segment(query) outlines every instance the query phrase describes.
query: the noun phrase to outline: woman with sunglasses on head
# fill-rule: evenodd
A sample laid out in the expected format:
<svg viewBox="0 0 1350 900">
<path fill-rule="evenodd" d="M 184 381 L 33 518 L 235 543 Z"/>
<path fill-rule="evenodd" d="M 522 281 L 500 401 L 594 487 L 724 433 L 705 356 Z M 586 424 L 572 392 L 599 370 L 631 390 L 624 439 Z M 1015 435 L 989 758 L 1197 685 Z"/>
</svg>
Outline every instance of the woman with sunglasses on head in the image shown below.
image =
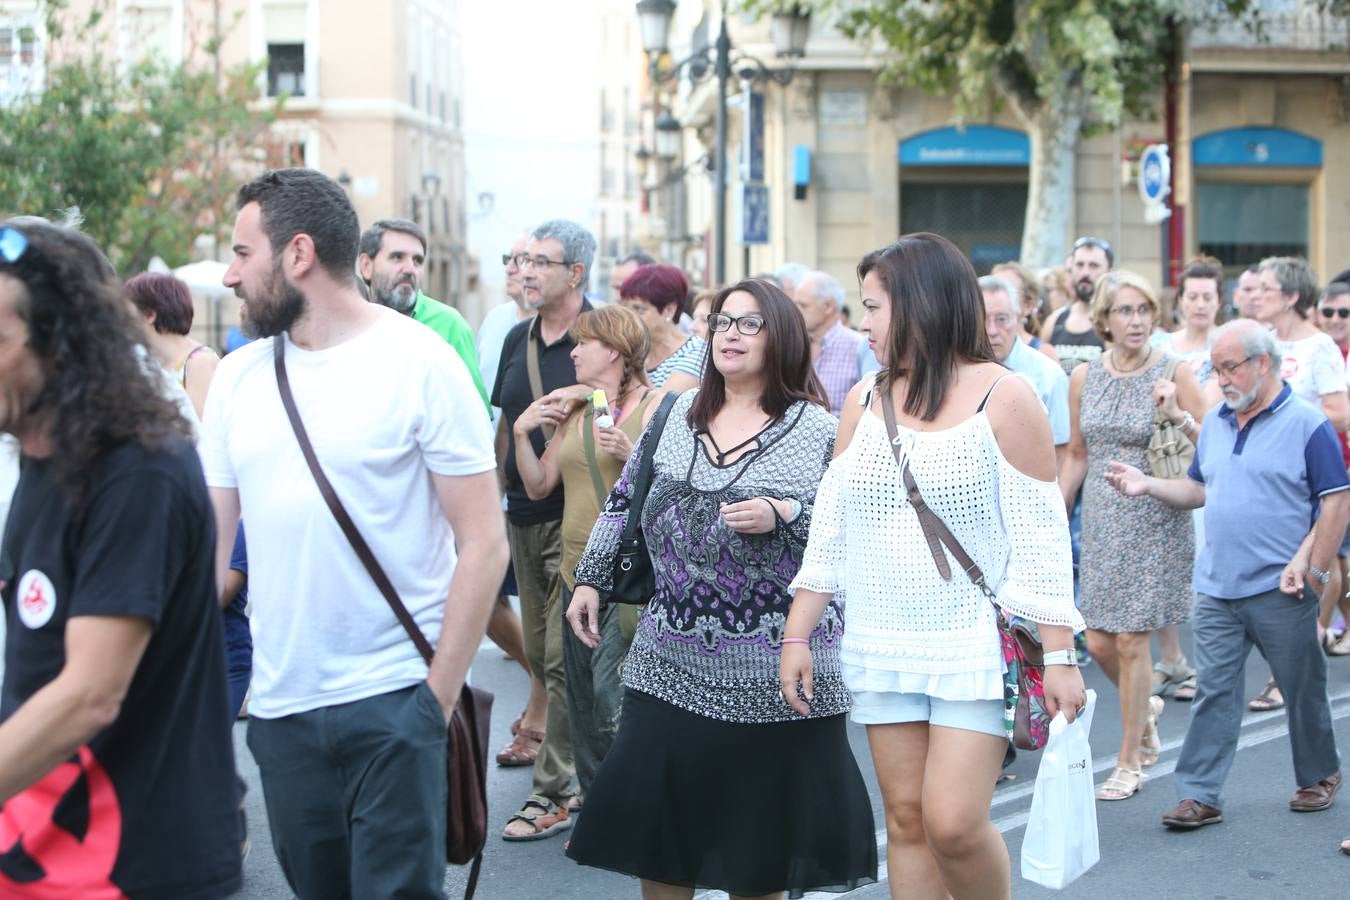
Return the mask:
<svg viewBox="0 0 1350 900">
<path fill-rule="evenodd" d="M 984 328 L 984 304 L 974 269 L 957 248 L 939 235 L 918 233 L 864 256 L 858 267 L 864 310 L 862 325 L 883 369 L 851 390 L 838 427 L 835 457 L 820 487 L 808 546 L 785 631 L 780 687 L 798 712 L 815 714 L 823 699 L 821 664 L 801 641 L 844 595 L 849 619 L 840 655 L 856 722 L 865 725 L 886 811 L 888 875 L 892 897 L 1008 898 L 1011 890 L 1008 850 L 990 818 L 990 803 L 1009 740 L 1005 728 L 1003 664 L 995 607 L 1038 623 L 1046 652 L 1045 694 L 1048 711 L 1072 720 L 1085 702 L 1084 682 L 1074 665 L 1073 631 L 1083 625 L 1073 605 L 1071 554 L 1067 521 L 1055 484 L 1055 457 L 1048 417 L 1032 386 L 997 364 Z M 934 511 L 989 580 L 996 602 L 991 603 L 946 549 L 933 548 L 907 491 L 897 455 L 903 459 L 927 507 Z M 941 574 L 938 553 L 951 576 Z"/>
<path fill-rule="evenodd" d="M 1338 572 L 1332 572 L 1327 588 L 1328 595 L 1335 598 L 1335 602 L 1324 602 L 1319 624 L 1325 629 L 1329 629 L 1338 606 L 1347 626 L 1339 636 L 1325 635 L 1323 643 L 1329 656 L 1350 656 L 1350 599 L 1346 595 L 1346 588 L 1350 583 L 1350 531 L 1347 537 L 1338 554 Z M 1333 340 L 1340 352 L 1343 360 L 1350 356 L 1350 283 L 1332 282 L 1322 293 L 1318 306 L 1317 324 L 1320 330 Z M 1350 444 L 1344 431 L 1339 434 L 1342 446 L 1343 460 L 1350 468 Z M 1340 584 L 1335 584 L 1339 576 Z"/>
<path fill-rule="evenodd" d="M 1150 346 L 1150 336 L 1159 317 L 1158 300 L 1147 280 L 1136 274 L 1118 269 L 1100 278 L 1090 306 L 1095 329 L 1112 348 L 1091 364 L 1078 368 L 1070 379 L 1070 440 L 1058 478 L 1066 507 L 1071 507 L 1081 485 L 1083 523 L 1079 605 L 1088 630 L 1088 650 L 1120 693 L 1122 733 L 1115 769 L 1097 792 L 1098 800 L 1117 801 L 1132 797 L 1143 786 L 1144 770 L 1157 762 L 1162 749 L 1156 721 L 1164 708 L 1162 699 L 1151 695 L 1151 635 L 1155 631 L 1190 619 L 1194 534 L 1190 513 L 1150 499 L 1146 507 L 1123 497 L 1104 479 L 1108 461 L 1119 461 L 1148 471 L 1147 450 L 1155 429 L 1155 413 L 1159 408 L 1193 441 L 1207 408 L 1191 367 Z"/>
<path fill-rule="evenodd" d="M 1318 294 L 1317 282 L 1307 261 L 1298 257 L 1268 257 L 1257 265 L 1258 295 L 1251 305 L 1252 316 L 1273 331 L 1282 354 L 1281 376 L 1295 394 L 1322 410 L 1338 433 L 1344 433 L 1350 423 L 1350 400 L 1347 396 L 1345 361 L 1334 340 L 1318 328 L 1311 320 Z M 1261 712 L 1283 709 L 1285 702 L 1272 676 L 1259 693 L 1247 704 L 1250 711 Z M 1324 620 L 1330 616 L 1336 598 L 1342 589 L 1338 572 L 1332 572 L 1323 597 L 1323 616 L 1319 618 L 1319 633 L 1327 646 Z"/>
<path fill-rule="evenodd" d="M 788 587 L 802 560 L 816 491 L 830 459 L 835 425 L 810 361 L 809 335 L 798 309 L 778 287 L 748 279 L 718 293 L 708 319 L 712 345 L 702 387 L 679 396 L 659 434 L 648 427 L 610 495 L 576 570 L 576 586 L 567 616 L 576 637 L 591 648 L 611 639 L 597 630 L 601 592 L 609 591 L 627 517 L 638 514 L 655 575 L 656 593 L 643 610 L 623 671 L 624 693 L 619 731 L 592 785 L 566 854 L 582 864 L 638 876 L 646 900 L 691 897 L 695 886 L 726 891 L 734 897 L 798 897 L 809 890 L 848 890 L 876 880 L 877 862 L 870 803 L 845 733 L 849 697 L 840 673 L 837 650 L 843 615 L 837 603 L 796 640 L 815 654 L 819 671 L 811 717 L 802 719 L 779 691 L 778 664 L 791 597 Z M 632 498 L 634 478 L 648 444 L 654 449 L 652 480 L 645 498 Z"/>
</svg>

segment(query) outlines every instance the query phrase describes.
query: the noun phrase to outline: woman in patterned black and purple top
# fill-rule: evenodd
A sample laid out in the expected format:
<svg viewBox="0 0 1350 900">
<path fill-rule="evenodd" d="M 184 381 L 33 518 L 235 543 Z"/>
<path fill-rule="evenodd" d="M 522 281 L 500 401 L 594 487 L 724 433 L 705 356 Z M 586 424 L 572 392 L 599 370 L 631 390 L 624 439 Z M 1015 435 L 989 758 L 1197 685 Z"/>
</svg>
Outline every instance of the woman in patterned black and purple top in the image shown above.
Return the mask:
<svg viewBox="0 0 1350 900">
<path fill-rule="evenodd" d="M 779 692 L 778 664 L 791 597 L 788 588 L 802 561 L 817 486 L 831 459 L 835 425 L 810 363 L 809 339 L 799 312 L 777 287 L 750 279 L 725 290 L 715 299 L 709 317 L 711 360 L 701 390 L 680 396 L 661 434 L 645 433 L 609 498 L 576 571 L 576 591 L 567 615 L 578 637 L 592 647 L 600 592 L 608 591 L 638 460 L 647 441 L 657 440 L 651 489 L 639 512 L 656 575 L 657 593 L 644 612 L 622 672 L 626 689 L 618 734 L 591 788 L 567 854 L 578 862 L 638 876 L 646 898 L 688 898 L 694 886 L 725 890 L 734 897 L 799 896 L 810 890 L 848 890 L 875 880 L 877 862 L 870 802 L 845 734 L 849 695 L 839 671 L 838 643 L 843 627 L 841 606 L 832 603 L 810 638 L 816 674 L 810 718 L 797 716 Z"/>
</svg>

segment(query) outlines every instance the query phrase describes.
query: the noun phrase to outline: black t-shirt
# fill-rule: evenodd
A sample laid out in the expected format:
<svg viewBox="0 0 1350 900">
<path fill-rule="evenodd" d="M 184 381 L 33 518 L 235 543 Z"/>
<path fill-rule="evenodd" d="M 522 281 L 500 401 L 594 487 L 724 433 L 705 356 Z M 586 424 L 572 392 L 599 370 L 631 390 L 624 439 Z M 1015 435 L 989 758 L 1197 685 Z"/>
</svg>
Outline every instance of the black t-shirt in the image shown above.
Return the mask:
<svg viewBox="0 0 1350 900">
<path fill-rule="evenodd" d="M 531 525 L 560 520 L 563 513 L 563 489 L 561 484 L 546 498 L 536 501 L 529 498 L 521 481 L 515 461 L 513 424 L 534 399 L 528 375 L 529 334 L 533 331 L 539 355 L 540 379 L 544 394 L 577 383 L 574 364 L 569 354 L 575 346 L 569 332 L 552 344 L 545 345 L 540 336 L 540 319 L 536 316 L 514 326 L 505 338 L 491 400 L 493 405 L 502 408 L 507 438 L 505 477 L 509 520 L 515 525 Z M 541 457 L 547 447 L 542 429 L 535 429 L 530 436 L 535 453 Z M 582 313 L 592 308 L 588 301 L 583 301 Z"/>
<path fill-rule="evenodd" d="M 241 883 L 238 801 L 219 609 L 214 580 L 214 521 L 198 457 L 189 442 L 175 437 L 154 453 L 132 444 L 109 451 L 94 467 L 81 515 L 72 508 L 46 461 L 24 458 L 0 553 L 0 575 L 7 626 L 0 722 L 6 719 L 63 670 L 67 621 L 78 616 L 132 616 L 150 620 L 154 629 L 116 720 L 47 776 L 0 808 L 0 897 L 117 897 L 207 900 L 237 892 Z"/>
</svg>

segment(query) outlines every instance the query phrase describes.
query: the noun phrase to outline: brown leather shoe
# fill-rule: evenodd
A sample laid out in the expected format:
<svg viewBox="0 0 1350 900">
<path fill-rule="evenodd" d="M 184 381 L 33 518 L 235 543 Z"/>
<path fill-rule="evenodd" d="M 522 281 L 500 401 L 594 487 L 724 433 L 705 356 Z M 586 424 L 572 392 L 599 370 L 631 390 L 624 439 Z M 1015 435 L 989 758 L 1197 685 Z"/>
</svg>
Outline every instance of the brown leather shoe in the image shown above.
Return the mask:
<svg viewBox="0 0 1350 900">
<path fill-rule="evenodd" d="M 1207 825 L 1223 822 L 1223 816 L 1221 810 L 1192 799 L 1182 801 L 1177 807 L 1162 817 L 1162 822 L 1166 827 L 1176 829 L 1195 829 Z"/>
<path fill-rule="evenodd" d="M 1332 805 L 1334 798 L 1342 783 L 1342 775 L 1339 771 L 1313 785 L 1299 788 L 1289 803 L 1289 808 L 1296 812 L 1311 812 L 1325 810 Z"/>
</svg>

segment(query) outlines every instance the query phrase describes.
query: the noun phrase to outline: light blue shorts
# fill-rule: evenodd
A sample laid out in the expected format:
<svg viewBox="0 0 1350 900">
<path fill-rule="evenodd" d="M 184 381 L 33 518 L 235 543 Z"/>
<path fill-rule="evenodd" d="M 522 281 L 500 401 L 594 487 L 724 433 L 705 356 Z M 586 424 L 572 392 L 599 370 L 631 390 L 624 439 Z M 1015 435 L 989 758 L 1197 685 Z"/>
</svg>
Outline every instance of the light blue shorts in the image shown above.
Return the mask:
<svg viewBox="0 0 1350 900">
<path fill-rule="evenodd" d="M 866 725 L 920 722 L 988 734 L 1000 738 L 1007 738 L 1004 720 L 1004 705 L 1002 700 L 950 701 L 918 693 L 880 692 L 863 691 L 852 693 L 851 720 L 856 723 Z"/>
</svg>

